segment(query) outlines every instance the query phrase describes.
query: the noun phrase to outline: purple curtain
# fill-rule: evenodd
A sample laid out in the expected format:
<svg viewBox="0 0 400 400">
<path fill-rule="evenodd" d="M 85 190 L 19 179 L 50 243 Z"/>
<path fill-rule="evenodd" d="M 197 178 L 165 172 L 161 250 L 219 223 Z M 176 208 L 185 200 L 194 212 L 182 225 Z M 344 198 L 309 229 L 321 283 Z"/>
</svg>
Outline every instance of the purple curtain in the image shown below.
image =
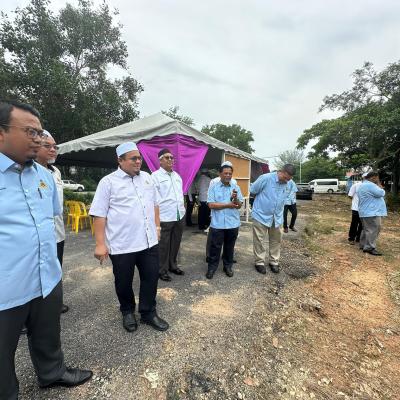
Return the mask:
<svg viewBox="0 0 400 400">
<path fill-rule="evenodd" d="M 167 148 L 171 151 L 175 158 L 174 170 L 180 175 L 183 181 L 183 192 L 186 193 L 194 179 L 196 174 L 199 169 L 208 150 L 208 146 L 205 144 L 198 141 L 191 137 L 179 134 L 173 134 L 161 137 L 156 136 L 149 140 L 142 140 L 137 143 L 138 148 L 149 168 L 152 172 L 159 169 L 159 165 L 158 152 L 164 148 Z"/>
</svg>

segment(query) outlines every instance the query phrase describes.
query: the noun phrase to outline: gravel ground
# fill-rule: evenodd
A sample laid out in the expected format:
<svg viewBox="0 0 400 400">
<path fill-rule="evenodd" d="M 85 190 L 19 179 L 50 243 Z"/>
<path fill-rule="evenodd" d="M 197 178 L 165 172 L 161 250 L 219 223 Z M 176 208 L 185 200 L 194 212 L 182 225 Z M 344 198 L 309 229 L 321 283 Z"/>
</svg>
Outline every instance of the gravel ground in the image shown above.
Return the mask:
<svg viewBox="0 0 400 400">
<path fill-rule="evenodd" d="M 57 388 L 42 390 L 38 388 L 29 356 L 26 337 L 21 338 L 16 359 L 16 368 L 20 383 L 20 399 L 136 399 L 140 400 L 155 399 L 179 400 L 188 399 L 265 399 L 294 398 L 306 375 L 292 350 L 283 345 L 285 338 L 280 322 L 287 314 L 287 309 L 298 298 L 293 293 L 301 280 L 315 273 L 310 258 L 302 244 L 301 234 L 304 227 L 304 217 L 300 215 L 297 225 L 300 233 L 284 234 L 281 264 L 283 269 L 277 276 L 268 271 L 266 276 L 256 273 L 253 264 L 251 225 L 242 225 L 236 248 L 237 263 L 234 268 L 235 276 L 231 278 L 226 277 L 221 266 L 211 281 L 206 280 L 205 245 L 207 236 L 194 228 L 187 228 L 184 233 L 179 263 L 186 273 L 183 277 L 174 277 L 170 283 L 160 281 L 158 295 L 158 313 L 170 323 L 170 329 L 163 334 L 141 324 L 137 332 L 130 334 L 122 328 L 117 299 L 115 295 L 110 261 L 101 267 L 93 257 L 94 242 L 88 231 L 67 235 L 64 262 L 64 302 L 70 306 L 70 311 L 62 317 L 62 341 L 67 365 L 93 369 L 94 377 L 88 384 L 72 389 Z M 134 287 L 138 294 L 138 276 L 135 276 Z M 296 377 L 296 387 L 291 387 L 294 377 Z"/>
</svg>

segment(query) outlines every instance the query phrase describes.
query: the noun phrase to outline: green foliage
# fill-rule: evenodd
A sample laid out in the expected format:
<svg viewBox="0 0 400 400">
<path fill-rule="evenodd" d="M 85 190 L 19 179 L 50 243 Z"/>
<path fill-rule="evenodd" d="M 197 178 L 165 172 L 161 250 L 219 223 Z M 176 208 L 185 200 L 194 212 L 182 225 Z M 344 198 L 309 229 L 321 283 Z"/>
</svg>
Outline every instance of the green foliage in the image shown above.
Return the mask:
<svg viewBox="0 0 400 400">
<path fill-rule="evenodd" d="M 179 108 L 179 106 L 173 106 L 175 107 L 171 107 L 168 111 L 163 110 L 162 113 L 176 120 L 178 120 L 186 124 L 186 125 L 193 126 L 194 124 L 194 120 L 190 117 L 178 114 Z"/>
<path fill-rule="evenodd" d="M 87 205 L 91 204 L 93 200 L 94 194 L 92 193 L 83 193 L 76 192 L 66 189 L 64 189 L 64 202 L 67 201 L 79 201 L 84 203 Z"/>
<path fill-rule="evenodd" d="M 206 134 L 215 138 L 221 141 L 237 148 L 251 154 L 255 150 L 251 147 L 251 143 L 254 142 L 253 133 L 243 128 L 239 125 L 233 124 L 229 126 L 222 124 L 205 125 L 201 131 Z"/>
<path fill-rule="evenodd" d="M 102 130 L 138 118 L 137 96 L 143 90 L 141 85 L 129 74 L 120 79 L 111 80 L 107 76 L 107 69 L 113 65 L 126 70 L 128 54 L 126 44 L 121 38 L 121 26 L 113 23 L 116 12 L 112 12 L 104 2 L 96 9 L 89 0 L 79 0 L 76 7 L 68 4 L 56 14 L 50 9 L 48 0 L 32 0 L 27 7 L 15 10 L 15 18 L 10 19 L 3 13 L 0 25 L 0 98 L 16 98 L 31 104 L 39 110 L 43 119 L 44 127 L 55 135 L 59 143 Z"/>
<path fill-rule="evenodd" d="M 85 191 L 95 191 L 97 187 L 97 183 L 91 178 L 89 177 L 84 179 L 83 179 L 79 182 L 85 187 Z"/>
<path fill-rule="evenodd" d="M 281 152 L 278 156 L 274 161 L 274 165 L 276 169 L 280 169 L 286 164 L 293 164 L 296 168 L 296 172 L 293 178 L 295 182 L 304 181 L 302 173 L 300 178 L 300 164 L 303 165 L 305 158 L 303 150 L 297 149 L 292 150 L 288 150 Z"/>
<path fill-rule="evenodd" d="M 385 198 L 388 210 L 396 212 L 400 212 L 400 196 L 392 193 L 388 193 Z"/>
<path fill-rule="evenodd" d="M 320 157 L 314 157 L 307 161 L 302 164 L 302 182 L 308 182 L 314 179 L 336 178 L 342 180 L 344 179 L 345 174 L 346 170 L 342 167 L 338 165 L 336 161 L 328 158 Z"/>
<path fill-rule="evenodd" d="M 353 85 L 351 89 L 340 94 L 335 94 L 325 97 L 320 110 L 330 109 L 342 111 L 343 115 L 338 118 L 330 120 L 324 120 L 305 130 L 298 140 L 298 147 L 303 148 L 311 141 L 316 141 L 312 148 L 311 156 L 326 156 L 331 152 L 337 152 L 337 159 L 344 167 L 359 169 L 367 166 L 393 175 L 393 190 L 397 194 L 399 190 L 400 172 L 400 62 L 389 64 L 382 72 L 375 71 L 371 63 L 365 63 L 363 67 L 355 71 L 353 75 Z"/>
</svg>

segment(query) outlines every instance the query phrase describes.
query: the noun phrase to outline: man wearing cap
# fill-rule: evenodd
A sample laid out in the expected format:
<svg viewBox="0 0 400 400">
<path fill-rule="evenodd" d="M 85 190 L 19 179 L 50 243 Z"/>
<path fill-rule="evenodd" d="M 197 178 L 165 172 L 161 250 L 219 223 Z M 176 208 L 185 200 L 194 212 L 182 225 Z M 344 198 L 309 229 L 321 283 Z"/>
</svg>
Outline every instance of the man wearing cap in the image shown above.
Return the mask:
<svg viewBox="0 0 400 400">
<path fill-rule="evenodd" d="M 289 194 L 290 190 L 287 184 L 292 178 L 295 172 L 294 166 L 290 164 L 286 164 L 278 171 L 261 175 L 250 187 L 251 194 L 255 195 L 252 212 L 253 226 L 253 248 L 255 259 L 255 267 L 257 271 L 262 274 L 266 274 L 266 241 L 267 235 L 269 242 L 269 254 L 268 261 L 271 271 L 278 274 L 280 270 L 279 264 L 282 233 L 281 227 L 283 222 L 283 213 L 285 201 Z"/>
<path fill-rule="evenodd" d="M 160 219 L 161 232 L 159 248 L 160 258 L 160 267 L 159 276 L 162 281 L 172 281 L 171 276 L 167 273 L 169 271 L 177 275 L 184 275 L 184 271 L 179 268 L 177 263 L 177 259 L 183 232 L 183 220 L 185 213 L 183 190 L 182 180 L 178 173 L 173 171 L 174 157 L 169 149 L 163 149 L 158 154 L 160 162 L 160 168 L 156 171 L 152 173 L 152 179 L 159 195 Z"/>
<path fill-rule="evenodd" d="M 200 204 L 198 214 L 198 224 L 200 230 L 206 230 L 210 223 L 210 210 L 207 204 L 208 189 L 210 185 L 211 179 L 209 175 L 208 169 L 202 168 L 200 172 L 200 176 L 197 184 L 199 188 L 199 200 Z"/>
<path fill-rule="evenodd" d="M 365 253 L 375 256 L 382 256 L 382 253 L 376 249 L 377 240 L 381 229 L 382 221 L 382 217 L 388 216 L 384 198 L 385 196 L 385 191 L 380 182 L 378 172 L 371 171 L 367 173 L 363 182 L 360 186 L 357 192 L 359 199 L 359 215 L 361 219 L 363 228 L 360 239 L 360 248 Z"/>
<path fill-rule="evenodd" d="M 44 130 L 43 132 L 45 136 L 43 137 L 41 146 L 37 154 L 36 161 L 50 172 L 55 182 L 60 206 L 61 214 L 54 217 L 56 233 L 57 249 L 57 256 L 61 266 L 63 265 L 63 260 L 65 237 L 65 232 L 63 216 L 63 184 L 60 170 L 53 165 L 56 161 L 58 148 L 54 139 L 48 131 Z M 62 306 L 61 313 L 67 312 L 70 308 L 64 304 Z"/>
<path fill-rule="evenodd" d="M 352 209 L 352 217 L 348 235 L 348 240 L 351 245 L 360 242 L 360 240 L 362 229 L 362 225 L 361 220 L 359 214 L 359 200 L 357 192 L 362 182 L 359 181 L 352 184 L 348 193 L 348 196 L 352 198 L 351 211 Z M 362 178 L 364 179 L 367 173 L 363 173 Z"/>
<path fill-rule="evenodd" d="M 149 174 L 140 170 L 142 163 L 142 158 L 134 142 L 127 142 L 118 146 L 116 150 L 119 166 L 116 171 L 102 178 L 98 185 L 90 210 L 90 215 L 94 216 L 94 228 L 96 241 L 95 256 L 102 263 L 109 255 L 112 262 L 116 293 L 119 300 L 123 326 L 128 332 L 136 331 L 138 326 L 135 316 L 135 299 L 132 287 L 135 265 L 138 269 L 140 278 L 139 311 L 141 315 L 141 322 L 147 324 L 160 331 L 168 330 L 169 324 L 156 314 L 156 298 L 159 268 L 158 239 L 158 233 L 160 228 L 158 200 L 156 191 Z"/>
<path fill-rule="evenodd" d="M 225 165 L 220 167 L 220 182 L 213 185 L 208 192 L 208 205 L 211 210 L 211 222 L 209 235 L 211 243 L 208 264 L 208 270 L 206 274 L 207 279 L 212 279 L 218 267 L 222 248 L 223 252 L 222 258 L 224 267 L 224 271 L 228 277 L 233 277 L 233 272 L 232 268 L 233 262 L 234 247 L 237 238 L 240 224 L 240 215 L 239 210 L 242 204 L 243 198 L 239 186 L 231 183 L 233 168 Z"/>
<path fill-rule="evenodd" d="M 76 386 L 82 384 L 91 378 L 93 372 L 74 368 L 66 368 L 61 347 L 60 330 L 60 314 L 62 303 L 62 293 L 61 270 L 57 256 L 54 217 L 60 213 L 59 203 L 54 181 L 48 170 L 34 161 L 40 148 L 43 135 L 39 113 L 29 105 L 13 101 L 0 101 L 0 252 L 1 256 L 0 269 L 0 400 L 17 400 L 20 387 L 15 372 L 15 355 L 22 326 L 26 324 L 31 358 L 40 387 L 61 386 Z M 52 397 L 49 393 L 46 397 Z"/>
</svg>

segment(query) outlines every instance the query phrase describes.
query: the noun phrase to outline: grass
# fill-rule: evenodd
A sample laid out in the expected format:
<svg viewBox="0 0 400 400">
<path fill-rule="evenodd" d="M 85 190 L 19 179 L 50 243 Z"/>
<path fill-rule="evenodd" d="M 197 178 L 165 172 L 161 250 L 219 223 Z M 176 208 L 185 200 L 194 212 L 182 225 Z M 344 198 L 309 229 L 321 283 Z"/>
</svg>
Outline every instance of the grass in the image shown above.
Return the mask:
<svg viewBox="0 0 400 400">
<path fill-rule="evenodd" d="M 330 218 L 326 219 L 326 218 L 322 219 L 318 217 L 314 216 L 313 216 L 309 218 L 305 227 L 305 232 L 307 236 L 311 237 L 318 234 L 331 234 L 335 229 L 334 224 L 335 226 L 335 222 L 334 220 Z"/>
</svg>

